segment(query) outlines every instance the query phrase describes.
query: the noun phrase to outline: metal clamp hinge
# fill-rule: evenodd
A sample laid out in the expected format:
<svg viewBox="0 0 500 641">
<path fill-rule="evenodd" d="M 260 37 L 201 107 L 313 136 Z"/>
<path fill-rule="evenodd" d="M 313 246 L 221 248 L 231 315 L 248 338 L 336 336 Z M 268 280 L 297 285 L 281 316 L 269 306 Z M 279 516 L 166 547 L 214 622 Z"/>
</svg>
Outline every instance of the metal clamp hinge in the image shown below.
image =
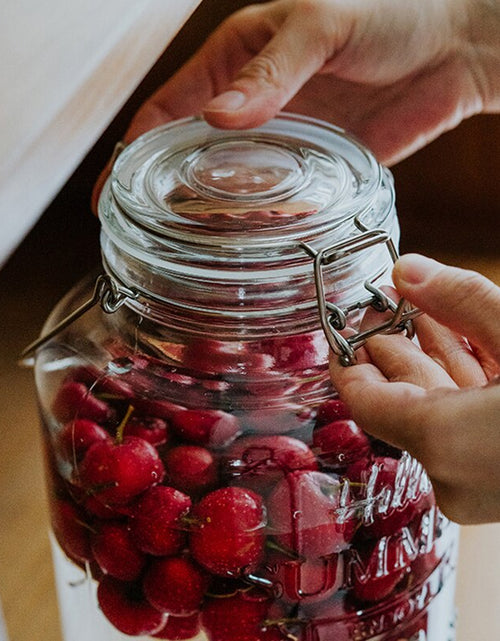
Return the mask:
<svg viewBox="0 0 500 641">
<path fill-rule="evenodd" d="M 355 219 L 356 226 L 362 231 L 359 235 L 318 251 L 305 243 L 299 244 L 314 260 L 314 273 L 318 306 L 321 324 L 331 349 L 338 356 L 341 365 L 348 366 L 356 363 L 355 350 L 362 346 L 368 338 L 377 334 L 387 334 L 405 331 L 408 337 L 413 337 L 414 333 L 412 320 L 421 313 L 419 309 L 411 307 L 403 297 L 396 303 L 370 281 L 363 283 L 370 296 L 342 308 L 326 299 L 325 287 L 323 277 L 323 268 L 340 259 L 384 242 L 394 263 L 398 259 L 398 253 L 390 236 L 386 231 L 378 229 L 370 230 L 363 225 L 360 220 Z M 392 312 L 392 317 L 380 324 L 366 330 L 346 336 L 341 333 L 346 327 L 348 313 L 370 307 L 380 312 Z"/>
<path fill-rule="evenodd" d="M 25 359 L 32 354 L 39 348 L 70 325 L 88 311 L 99 303 L 104 313 L 113 313 L 118 310 L 125 301 L 129 298 L 134 299 L 138 297 L 138 292 L 117 283 L 112 277 L 106 274 L 98 276 L 94 285 L 94 290 L 91 298 L 75 310 L 56 325 L 48 332 L 40 337 L 25 348 L 20 355 L 21 359 Z"/>
</svg>

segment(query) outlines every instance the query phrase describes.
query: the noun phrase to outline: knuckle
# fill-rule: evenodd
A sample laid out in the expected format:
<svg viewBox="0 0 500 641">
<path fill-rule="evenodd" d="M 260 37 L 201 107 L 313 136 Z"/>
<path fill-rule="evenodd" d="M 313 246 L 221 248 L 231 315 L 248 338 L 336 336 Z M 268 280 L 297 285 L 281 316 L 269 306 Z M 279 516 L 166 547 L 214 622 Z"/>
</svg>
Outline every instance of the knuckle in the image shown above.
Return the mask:
<svg viewBox="0 0 500 641">
<path fill-rule="evenodd" d="M 286 57 L 277 52 L 270 52 L 263 52 L 258 56 L 253 59 L 243 68 L 238 76 L 238 80 L 250 80 L 257 81 L 262 85 L 269 88 L 276 89 L 281 87 L 281 76 L 286 73 L 287 64 Z"/>
<path fill-rule="evenodd" d="M 492 292 L 492 286 L 486 278 L 473 271 L 463 270 L 453 283 L 453 291 L 455 295 L 452 304 L 458 309 L 472 306 L 476 308 L 486 304 L 491 296 Z"/>
</svg>

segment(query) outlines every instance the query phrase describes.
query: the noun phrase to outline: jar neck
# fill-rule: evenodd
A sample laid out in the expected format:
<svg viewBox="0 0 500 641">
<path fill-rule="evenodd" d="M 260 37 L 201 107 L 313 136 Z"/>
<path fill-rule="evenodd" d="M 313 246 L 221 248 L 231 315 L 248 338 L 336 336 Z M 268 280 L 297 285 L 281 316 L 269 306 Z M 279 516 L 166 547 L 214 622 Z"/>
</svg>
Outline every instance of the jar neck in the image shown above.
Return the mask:
<svg viewBox="0 0 500 641">
<path fill-rule="evenodd" d="M 212 334 L 222 337 L 236 334 L 257 337 L 278 331 L 289 333 L 312 331 L 320 326 L 318 311 L 317 286 L 314 270 L 314 259 L 299 242 L 281 247 L 278 254 L 252 264 L 247 256 L 243 261 L 211 262 L 202 251 L 178 252 L 164 251 L 150 242 L 151 254 L 141 255 L 131 251 L 103 230 L 101 240 L 104 269 L 120 283 L 138 292 L 138 298 L 127 301 L 127 305 L 137 313 L 158 323 L 203 334 L 209 326 Z M 378 286 L 389 283 L 393 261 L 384 243 L 380 242 L 369 248 L 337 259 L 322 270 L 326 300 L 340 307 L 356 307 L 356 302 L 366 297 L 365 281 Z M 385 220 L 385 230 L 396 245 L 399 232 L 394 207 Z M 330 246 L 326 237 L 308 247 L 326 249 Z M 346 236 L 354 238 L 361 233 L 353 228 Z"/>
</svg>

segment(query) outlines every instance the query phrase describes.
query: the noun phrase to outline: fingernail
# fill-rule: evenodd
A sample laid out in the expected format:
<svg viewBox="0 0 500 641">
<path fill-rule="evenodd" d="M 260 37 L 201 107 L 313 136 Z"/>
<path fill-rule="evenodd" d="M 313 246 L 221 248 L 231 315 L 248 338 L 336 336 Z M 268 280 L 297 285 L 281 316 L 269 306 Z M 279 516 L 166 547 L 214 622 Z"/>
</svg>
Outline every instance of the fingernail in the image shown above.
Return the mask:
<svg viewBox="0 0 500 641">
<path fill-rule="evenodd" d="M 242 107 L 246 100 L 246 95 L 240 91 L 234 90 L 230 90 L 217 96 L 207 104 L 204 110 L 207 111 L 235 111 Z"/>
<path fill-rule="evenodd" d="M 396 286 L 399 284 L 416 285 L 421 285 L 436 273 L 440 269 L 440 264 L 436 261 L 418 254 L 407 254 L 402 256 L 396 263 L 393 272 L 393 279 Z"/>
</svg>

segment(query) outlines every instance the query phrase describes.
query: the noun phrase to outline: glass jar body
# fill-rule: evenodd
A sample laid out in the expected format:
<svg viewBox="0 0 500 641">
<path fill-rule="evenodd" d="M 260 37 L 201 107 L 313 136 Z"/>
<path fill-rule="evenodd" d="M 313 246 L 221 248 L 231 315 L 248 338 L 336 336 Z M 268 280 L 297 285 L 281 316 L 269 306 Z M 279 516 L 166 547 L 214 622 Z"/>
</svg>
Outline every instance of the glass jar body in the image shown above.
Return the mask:
<svg viewBox="0 0 500 641">
<path fill-rule="evenodd" d="M 453 601 L 457 529 L 440 514 L 426 472 L 411 457 L 367 436 L 356 425 L 328 382 L 328 343 L 317 325 L 298 332 L 292 318 L 273 333 L 271 323 L 260 334 L 243 329 L 215 337 L 208 328 L 158 322 L 126 306 L 110 315 L 96 307 L 39 352 L 36 367 L 46 453 L 56 575 L 66 641 L 116 641 L 131 637 L 148 638 L 253 641 L 298 639 L 302 641 L 369 640 L 453 641 Z M 90 296 L 88 282 L 77 287 L 55 310 L 47 325 L 52 326 Z"/>
</svg>

